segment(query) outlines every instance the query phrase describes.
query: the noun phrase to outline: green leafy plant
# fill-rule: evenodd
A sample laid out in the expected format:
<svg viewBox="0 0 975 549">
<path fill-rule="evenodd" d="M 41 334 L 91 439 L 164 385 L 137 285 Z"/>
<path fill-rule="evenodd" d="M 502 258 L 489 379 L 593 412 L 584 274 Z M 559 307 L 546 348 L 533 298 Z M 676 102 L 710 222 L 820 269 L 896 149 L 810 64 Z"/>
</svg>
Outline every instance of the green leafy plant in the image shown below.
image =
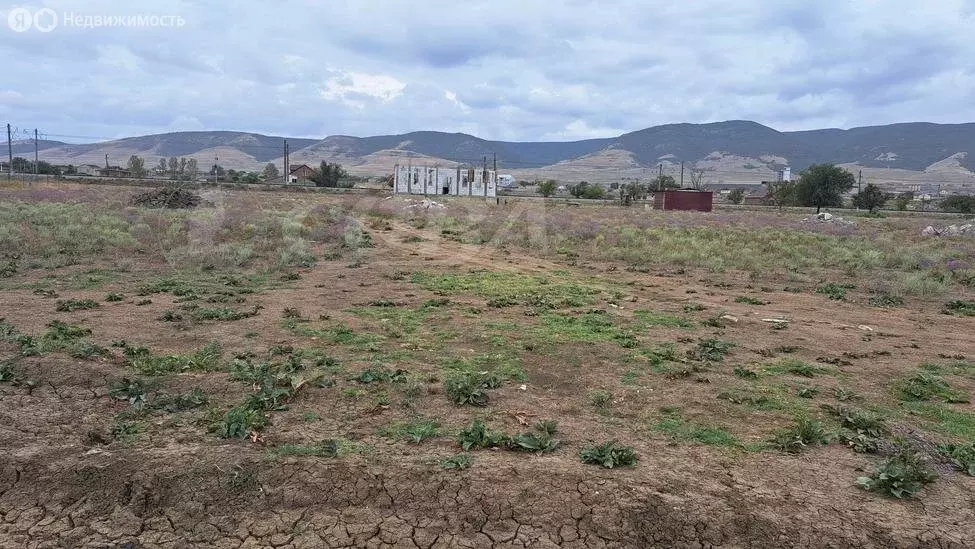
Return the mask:
<svg viewBox="0 0 975 549">
<path fill-rule="evenodd" d="M 756 379 L 759 377 L 759 373 L 754 370 L 739 365 L 734 367 L 733 372 L 736 376 L 746 379 Z"/>
<path fill-rule="evenodd" d="M 239 310 L 227 307 L 211 308 L 201 308 L 193 310 L 190 317 L 195 321 L 206 321 L 210 320 L 223 321 L 235 321 L 256 316 L 262 307 L 260 305 L 256 305 L 249 310 Z"/>
<path fill-rule="evenodd" d="M 856 288 L 852 285 L 846 284 L 827 283 L 821 285 L 816 288 L 815 292 L 826 295 L 833 300 L 844 300 L 846 296 L 847 290 Z"/>
<path fill-rule="evenodd" d="M 714 362 L 722 361 L 727 353 L 736 345 L 732 342 L 725 341 L 718 339 L 701 339 L 695 350 L 689 351 L 689 356 L 693 359 Z"/>
<path fill-rule="evenodd" d="M 124 295 L 120 293 L 113 292 L 106 295 L 105 300 L 107 302 L 120 302 L 124 300 Z"/>
<path fill-rule="evenodd" d="M 768 303 L 759 299 L 753 297 L 747 296 L 740 296 L 735 299 L 735 303 L 740 303 L 754 305 L 767 305 Z"/>
<path fill-rule="evenodd" d="M 975 442 L 957 444 L 951 443 L 941 445 L 939 448 L 945 455 L 949 457 L 956 468 L 970 476 L 975 476 Z"/>
<path fill-rule="evenodd" d="M 975 316 L 975 301 L 955 300 L 953 301 L 947 302 L 942 311 L 943 314 L 962 316 Z"/>
<path fill-rule="evenodd" d="M 271 451 L 274 455 L 283 456 L 303 456 L 332 458 L 337 457 L 341 448 L 339 442 L 333 439 L 327 439 L 310 445 L 300 444 L 285 444 L 274 447 Z"/>
<path fill-rule="evenodd" d="M 579 456 L 583 463 L 597 465 L 610 469 L 622 466 L 629 466 L 634 465 L 638 458 L 636 453 L 632 447 L 623 445 L 616 440 L 612 440 L 601 444 L 590 443 L 585 445 L 580 451 Z"/>
<path fill-rule="evenodd" d="M 588 392 L 586 398 L 588 404 L 597 411 L 602 412 L 608 411 L 613 401 L 613 394 L 607 390 L 601 389 L 593 389 Z"/>
<path fill-rule="evenodd" d="M 803 377 L 812 378 L 818 374 L 828 371 L 823 368 L 815 366 L 807 362 L 793 358 L 783 358 L 769 367 L 768 370 L 774 373 L 787 373 Z"/>
<path fill-rule="evenodd" d="M 68 299 L 64 300 L 60 300 L 56 301 L 56 311 L 61 312 L 70 312 L 78 310 L 85 310 L 99 307 L 99 304 L 93 300 L 89 299 Z"/>
<path fill-rule="evenodd" d="M 479 419 L 474 419 L 468 427 L 459 432 L 456 439 L 464 451 L 475 449 L 498 447 L 504 447 L 509 444 L 510 438 L 502 432 L 495 432 L 488 430 L 483 421 Z"/>
<path fill-rule="evenodd" d="M 970 396 L 964 392 L 955 390 L 942 378 L 934 374 L 922 371 L 907 378 L 896 384 L 895 388 L 898 398 L 905 401 L 927 401 L 938 398 L 950 403 L 962 403 L 969 402 Z"/>
<path fill-rule="evenodd" d="M 131 442 L 141 434 L 145 429 L 144 425 L 138 422 L 132 421 L 117 421 L 112 424 L 110 430 L 111 434 L 114 439 L 120 442 L 126 443 Z"/>
<path fill-rule="evenodd" d="M 883 436 L 889 433 L 884 418 L 864 411 L 844 406 L 831 406 L 827 405 L 822 407 L 839 419 L 841 425 L 845 428 L 864 435 L 875 438 Z"/>
<path fill-rule="evenodd" d="M 798 453 L 813 445 L 828 444 L 830 439 L 821 423 L 805 417 L 799 417 L 792 426 L 781 431 L 772 438 L 771 445 L 779 450 L 791 453 Z"/>
<path fill-rule="evenodd" d="M 135 379 L 123 378 L 113 382 L 109 386 L 109 395 L 114 399 L 128 401 L 134 408 L 139 409 L 143 408 L 146 404 L 149 390 L 148 386 L 143 380 Z"/>
<path fill-rule="evenodd" d="M 380 428 L 378 434 L 387 438 L 404 439 L 418 444 L 424 440 L 435 437 L 439 435 L 439 423 L 433 420 L 423 418 L 419 418 L 405 422 L 395 422 Z"/>
<path fill-rule="evenodd" d="M 930 469 L 924 456 L 906 444 L 901 444 L 900 448 L 896 454 L 878 464 L 872 475 L 859 477 L 856 484 L 866 490 L 893 496 L 897 498 L 913 497 L 926 485 L 933 482 L 937 479 L 937 474 Z"/>
<path fill-rule="evenodd" d="M 216 434 L 222 438 L 245 438 L 255 431 L 259 431 L 268 424 L 268 418 L 264 411 L 260 409 L 255 409 L 242 404 L 227 411 L 222 418 L 214 427 Z"/>
<path fill-rule="evenodd" d="M 560 444 L 559 440 L 544 432 L 525 432 L 512 437 L 510 448 L 517 451 L 522 451 L 540 453 L 546 453 L 554 451 Z"/>
<path fill-rule="evenodd" d="M 440 467 L 446 470 L 460 470 L 469 469 L 473 462 L 473 455 L 466 453 L 460 453 L 440 459 L 438 463 Z"/>
<path fill-rule="evenodd" d="M 798 387 L 796 394 L 801 398 L 805 398 L 809 399 L 813 398 L 820 390 L 816 387 Z"/>
<path fill-rule="evenodd" d="M 15 373 L 14 366 L 12 362 L 0 362 L 0 382 L 12 382 L 15 378 Z"/>
<path fill-rule="evenodd" d="M 500 386 L 500 379 L 485 372 L 477 372 L 463 371 L 450 374 L 444 380 L 444 389 L 446 394 L 454 403 L 459 405 L 486 406 L 489 399 L 486 390 Z"/>
<path fill-rule="evenodd" d="M 154 398 L 151 402 L 151 408 L 171 413 L 180 412 L 198 408 L 207 404 L 208 400 L 202 389 L 198 388 L 193 388 L 189 392 L 173 395 L 164 395 Z"/>
</svg>

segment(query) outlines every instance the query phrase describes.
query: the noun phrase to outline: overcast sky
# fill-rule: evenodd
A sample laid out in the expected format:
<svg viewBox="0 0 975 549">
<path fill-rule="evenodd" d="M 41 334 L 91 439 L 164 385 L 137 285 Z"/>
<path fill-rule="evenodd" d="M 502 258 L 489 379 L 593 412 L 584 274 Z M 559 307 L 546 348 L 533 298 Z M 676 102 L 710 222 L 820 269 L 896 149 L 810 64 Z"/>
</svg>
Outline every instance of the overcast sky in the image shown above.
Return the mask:
<svg viewBox="0 0 975 549">
<path fill-rule="evenodd" d="M 389 134 L 418 130 L 456 131 L 504 140 L 563 140 L 610 136 L 659 124 L 749 119 L 783 130 L 860 126 L 910 121 L 975 122 L 975 0 L 687 0 L 683 1 L 425 0 L 161 1 L 55 0 L 14 3 L 0 0 L 0 120 L 21 128 L 36 128 L 58 140 L 91 141 L 60 136 L 116 137 L 181 130 L 237 130 L 298 137 Z M 69 17 L 138 15 L 181 18 L 186 25 L 150 28 L 84 28 L 65 24 Z M 54 29 L 12 31 L 8 15 L 17 8 L 54 10 L 58 20 Z"/>
</svg>

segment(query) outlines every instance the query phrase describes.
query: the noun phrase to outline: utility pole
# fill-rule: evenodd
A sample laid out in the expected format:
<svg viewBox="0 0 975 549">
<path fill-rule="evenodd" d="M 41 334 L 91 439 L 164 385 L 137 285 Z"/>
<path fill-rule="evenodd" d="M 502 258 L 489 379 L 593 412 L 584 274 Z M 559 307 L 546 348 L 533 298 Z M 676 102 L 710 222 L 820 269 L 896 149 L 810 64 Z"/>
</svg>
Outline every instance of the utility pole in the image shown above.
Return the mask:
<svg viewBox="0 0 975 549">
<path fill-rule="evenodd" d="M 109 165 L 108 154 L 105 154 L 105 166 L 107 170 L 109 167 Z"/>
<path fill-rule="evenodd" d="M 662 185 L 662 163 L 659 163 L 658 166 L 658 180 L 657 178 L 658 184 L 658 191 L 662 191 L 663 190 Z"/>
<path fill-rule="evenodd" d="M 12 171 L 13 167 L 12 160 L 12 148 L 11 127 L 9 123 L 7 125 L 8 147 L 8 181 L 12 179 Z"/>
<path fill-rule="evenodd" d="M 34 179 L 36 180 L 39 172 L 38 165 L 38 131 L 35 127 L 34 134 L 35 155 L 34 168 Z"/>
<path fill-rule="evenodd" d="M 493 155 L 493 168 L 496 173 L 497 171 L 497 156 L 495 152 Z"/>
<path fill-rule="evenodd" d="M 681 189 L 683 189 L 684 173 L 684 163 L 682 160 L 681 164 L 680 181 L 680 185 Z"/>
<path fill-rule="evenodd" d="M 283 170 L 284 184 L 286 185 L 290 183 L 289 155 L 288 144 L 287 139 L 284 139 L 283 166 Z"/>
<path fill-rule="evenodd" d="M 218 185 L 218 158 L 219 157 L 215 156 L 215 161 L 213 170 L 214 174 L 214 185 Z"/>
<path fill-rule="evenodd" d="M 858 195 L 862 193 L 862 168 L 858 173 L 858 180 L 857 184 L 858 190 Z M 859 206 L 857 206 L 856 210 L 858 211 L 860 210 Z"/>
</svg>

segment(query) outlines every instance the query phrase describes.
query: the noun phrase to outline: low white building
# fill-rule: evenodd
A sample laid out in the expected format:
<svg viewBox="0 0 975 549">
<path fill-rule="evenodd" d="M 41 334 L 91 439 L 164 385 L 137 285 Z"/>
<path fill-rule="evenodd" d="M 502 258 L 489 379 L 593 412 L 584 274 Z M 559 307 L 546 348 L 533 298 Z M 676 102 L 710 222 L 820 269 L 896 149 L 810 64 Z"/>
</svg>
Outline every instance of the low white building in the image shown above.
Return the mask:
<svg viewBox="0 0 975 549">
<path fill-rule="evenodd" d="M 465 168 L 460 167 L 454 168 L 402 165 L 396 165 L 394 171 L 394 192 L 399 194 L 495 197 L 498 183 L 497 173 L 490 169 L 469 167 Z"/>
</svg>

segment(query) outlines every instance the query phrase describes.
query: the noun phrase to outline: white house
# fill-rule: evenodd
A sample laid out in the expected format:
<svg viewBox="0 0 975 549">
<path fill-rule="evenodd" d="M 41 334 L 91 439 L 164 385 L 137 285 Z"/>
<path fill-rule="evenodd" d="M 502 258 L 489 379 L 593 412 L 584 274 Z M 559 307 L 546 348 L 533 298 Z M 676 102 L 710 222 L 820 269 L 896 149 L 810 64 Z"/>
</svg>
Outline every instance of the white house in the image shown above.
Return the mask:
<svg viewBox="0 0 975 549">
<path fill-rule="evenodd" d="M 394 171 L 394 192 L 398 194 L 466 196 L 495 197 L 498 183 L 496 171 L 490 169 L 480 168 L 449 168 L 422 166 L 396 165 Z"/>
</svg>

